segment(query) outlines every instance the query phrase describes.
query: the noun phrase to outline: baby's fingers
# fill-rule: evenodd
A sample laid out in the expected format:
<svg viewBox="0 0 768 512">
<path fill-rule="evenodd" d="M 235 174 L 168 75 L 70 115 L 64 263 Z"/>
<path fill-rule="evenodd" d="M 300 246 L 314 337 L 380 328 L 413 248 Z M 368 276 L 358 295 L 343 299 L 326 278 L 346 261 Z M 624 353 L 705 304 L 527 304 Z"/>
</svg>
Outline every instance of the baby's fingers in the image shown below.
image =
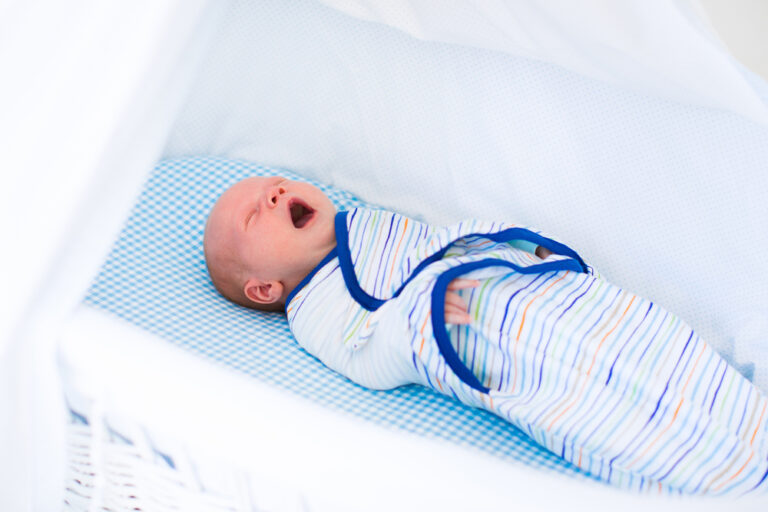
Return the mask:
<svg viewBox="0 0 768 512">
<path fill-rule="evenodd" d="M 469 308 L 464 301 L 458 294 L 451 292 L 447 292 L 445 295 L 445 304 L 447 309 L 450 306 L 458 310 L 465 311 Z"/>
<path fill-rule="evenodd" d="M 457 325 L 470 324 L 472 320 L 470 315 L 468 313 L 461 311 L 450 311 L 446 308 L 445 317 L 445 322 L 451 324 Z"/>
<path fill-rule="evenodd" d="M 469 324 L 471 321 L 471 317 L 467 311 L 468 307 L 461 297 L 457 294 L 452 292 L 447 292 L 445 296 L 445 320 L 447 323 L 458 324 Z"/>
<path fill-rule="evenodd" d="M 480 282 L 477 280 L 461 278 L 458 278 L 451 281 L 446 289 L 450 291 L 468 288 L 474 288 L 479 286 Z"/>
</svg>

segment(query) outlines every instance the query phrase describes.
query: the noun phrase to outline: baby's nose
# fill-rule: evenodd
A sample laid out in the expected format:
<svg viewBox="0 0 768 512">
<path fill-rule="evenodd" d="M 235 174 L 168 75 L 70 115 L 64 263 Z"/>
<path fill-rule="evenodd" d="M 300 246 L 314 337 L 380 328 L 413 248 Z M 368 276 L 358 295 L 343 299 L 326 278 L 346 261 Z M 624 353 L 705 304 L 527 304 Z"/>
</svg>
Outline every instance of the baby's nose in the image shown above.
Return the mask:
<svg viewBox="0 0 768 512">
<path fill-rule="evenodd" d="M 268 194 L 267 193 L 268 204 L 271 208 L 278 204 L 279 197 L 286 192 L 285 188 L 279 185 L 270 188 Z"/>
</svg>

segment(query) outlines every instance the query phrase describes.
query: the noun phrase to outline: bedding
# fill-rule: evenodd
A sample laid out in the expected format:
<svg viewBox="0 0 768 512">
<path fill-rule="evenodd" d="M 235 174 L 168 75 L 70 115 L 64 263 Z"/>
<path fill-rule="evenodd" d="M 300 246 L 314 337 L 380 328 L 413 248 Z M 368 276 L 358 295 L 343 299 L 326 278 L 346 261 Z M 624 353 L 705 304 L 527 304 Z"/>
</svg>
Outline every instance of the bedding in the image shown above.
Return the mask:
<svg viewBox="0 0 768 512">
<path fill-rule="evenodd" d="M 758 386 L 768 392 L 768 258 L 768 211 L 764 208 L 768 181 L 768 129 L 731 112 L 671 101 L 592 79 L 547 61 L 529 59 L 455 40 L 420 40 L 391 26 L 354 19 L 315 0 L 231 2 L 167 143 L 165 158 L 192 154 L 223 155 L 295 170 L 302 175 L 355 192 L 358 197 L 435 225 L 447 225 L 466 218 L 513 219 L 520 224 L 542 226 L 559 239 L 578 243 L 579 252 L 609 279 L 685 318 L 705 340 Z M 740 73 L 759 100 L 768 105 L 768 85 L 732 61 L 728 71 Z M 723 248 L 738 250 L 733 264 L 723 262 Z M 678 21 L 677 30 L 692 30 L 682 19 Z M 493 18 L 479 25 L 492 31 Z"/>
<path fill-rule="evenodd" d="M 113 314 L 178 346 L 227 369 L 307 398 L 332 410 L 342 411 L 376 424 L 469 447 L 510 464 L 521 464 L 543 471 L 560 473 L 578 479 L 593 479 L 589 475 L 538 446 L 519 430 L 491 414 L 462 405 L 419 386 L 408 386 L 385 392 L 364 389 L 329 370 L 299 347 L 291 335 L 284 315 L 254 311 L 233 304 L 220 297 L 208 279 L 202 252 L 202 232 L 208 209 L 226 187 L 241 178 L 254 175 L 280 175 L 294 179 L 300 178 L 287 170 L 264 167 L 242 161 L 211 157 L 186 157 L 161 161 L 150 176 L 127 222 L 84 301 L 86 305 Z M 364 206 L 364 202 L 345 192 L 314 181 L 340 209 Z"/>
</svg>

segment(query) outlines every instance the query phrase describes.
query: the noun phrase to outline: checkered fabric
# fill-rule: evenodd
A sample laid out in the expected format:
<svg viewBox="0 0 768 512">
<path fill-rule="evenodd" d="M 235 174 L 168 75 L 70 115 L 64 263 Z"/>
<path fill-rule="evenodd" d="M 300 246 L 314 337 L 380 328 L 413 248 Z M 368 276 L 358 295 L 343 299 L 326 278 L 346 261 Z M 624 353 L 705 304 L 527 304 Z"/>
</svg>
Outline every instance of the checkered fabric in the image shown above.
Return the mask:
<svg viewBox="0 0 768 512">
<path fill-rule="evenodd" d="M 375 391 L 360 387 L 328 369 L 298 346 L 291 335 L 284 314 L 259 312 L 231 304 L 217 293 L 207 274 L 202 248 L 202 236 L 207 213 L 217 198 L 228 186 L 245 177 L 257 175 L 279 175 L 292 179 L 304 179 L 289 171 L 264 167 L 247 162 L 208 157 L 191 157 L 161 161 L 151 174 L 121 233 L 84 301 L 87 305 L 110 312 L 166 340 L 228 369 L 290 391 L 327 407 L 357 416 L 378 424 L 471 447 L 507 461 L 581 478 L 593 478 L 577 468 L 540 447 L 512 425 L 486 412 L 468 407 L 415 384 L 389 391 Z M 362 206 L 363 202 L 346 192 L 307 180 L 322 189 L 340 209 Z"/>
</svg>

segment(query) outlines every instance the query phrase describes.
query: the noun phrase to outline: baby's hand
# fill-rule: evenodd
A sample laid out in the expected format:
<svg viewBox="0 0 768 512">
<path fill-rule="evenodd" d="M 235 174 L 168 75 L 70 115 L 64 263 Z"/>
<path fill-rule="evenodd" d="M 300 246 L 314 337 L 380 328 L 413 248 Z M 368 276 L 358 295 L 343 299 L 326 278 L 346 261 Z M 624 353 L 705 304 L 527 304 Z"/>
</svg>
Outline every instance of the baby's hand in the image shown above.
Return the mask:
<svg viewBox="0 0 768 512">
<path fill-rule="evenodd" d="M 468 312 L 468 306 L 458 294 L 453 291 L 468 288 L 474 288 L 480 285 L 480 281 L 458 278 L 449 283 L 445 297 L 445 319 L 446 323 L 457 324 L 470 324 L 472 319 Z"/>
<path fill-rule="evenodd" d="M 551 255 L 553 255 L 551 251 L 541 246 L 537 246 L 535 250 L 535 255 L 541 259 L 545 259 Z"/>
</svg>

